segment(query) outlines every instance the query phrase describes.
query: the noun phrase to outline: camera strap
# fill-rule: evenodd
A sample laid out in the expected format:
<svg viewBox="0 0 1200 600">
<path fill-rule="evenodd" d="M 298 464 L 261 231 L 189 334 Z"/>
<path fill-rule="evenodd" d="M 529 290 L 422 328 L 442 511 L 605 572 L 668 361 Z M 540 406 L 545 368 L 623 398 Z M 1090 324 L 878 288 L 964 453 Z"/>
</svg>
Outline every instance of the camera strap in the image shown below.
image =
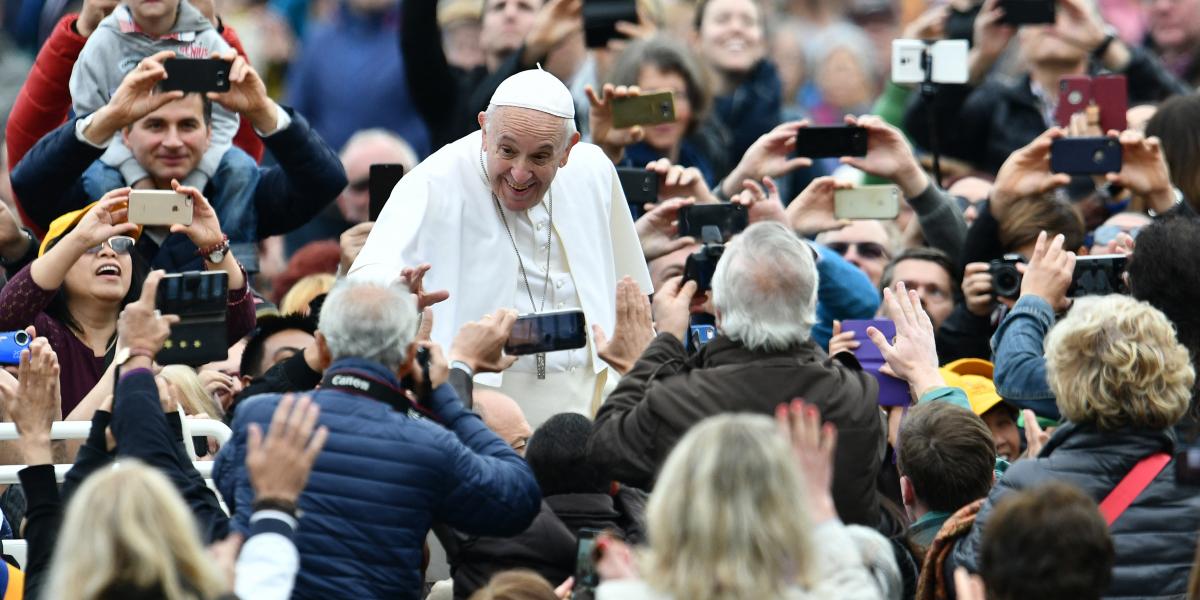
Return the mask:
<svg viewBox="0 0 1200 600">
<path fill-rule="evenodd" d="M 427 419 L 441 423 L 437 416 L 427 408 L 412 402 L 402 390 L 371 374 L 361 370 L 350 368 L 327 372 L 321 382 L 320 389 L 330 389 L 384 403 L 394 410 L 405 414 L 414 419 Z"/>
</svg>

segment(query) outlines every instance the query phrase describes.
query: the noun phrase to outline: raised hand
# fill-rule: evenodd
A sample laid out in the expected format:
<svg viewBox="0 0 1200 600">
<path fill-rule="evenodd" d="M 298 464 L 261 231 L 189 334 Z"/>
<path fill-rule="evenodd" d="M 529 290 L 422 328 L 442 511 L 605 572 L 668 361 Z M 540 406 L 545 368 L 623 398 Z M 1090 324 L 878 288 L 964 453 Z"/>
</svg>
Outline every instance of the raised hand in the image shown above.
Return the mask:
<svg viewBox="0 0 1200 600">
<path fill-rule="evenodd" d="M 645 259 L 650 261 L 695 244 L 695 239 L 689 236 L 677 238 L 678 230 L 678 213 L 680 208 L 695 203 L 691 198 L 675 198 L 661 203 L 642 215 L 635 223 L 635 228 L 639 237 Z"/>
<path fill-rule="evenodd" d="M 524 63 L 531 66 L 538 61 L 546 59 L 546 55 L 565 41 L 569 36 L 581 32 L 583 28 L 582 10 L 584 0 L 549 0 L 538 11 L 525 41 Z"/>
<path fill-rule="evenodd" d="M 178 315 L 162 315 L 155 307 L 158 286 L 164 275 L 163 271 L 157 270 L 150 273 L 143 284 L 141 295 L 138 300 L 127 305 L 120 313 L 117 326 L 118 340 L 121 347 L 145 351 L 154 356 L 161 350 L 170 333 L 170 327 L 179 321 Z"/>
<path fill-rule="evenodd" d="M 655 173 L 659 176 L 659 183 L 658 196 L 660 200 L 681 197 L 691 197 L 699 204 L 713 204 L 721 202 L 710 191 L 702 173 L 698 168 L 672 164 L 668 158 L 661 158 L 646 165 L 646 170 Z"/>
<path fill-rule="evenodd" d="M 98 203 L 84 214 L 74 228 L 65 238 L 77 243 L 80 251 L 96 246 L 115 236 L 132 235 L 137 229 L 136 225 L 128 222 L 128 199 L 131 188 L 125 187 L 112 190 L 105 194 Z"/>
<path fill-rule="evenodd" d="M 615 86 L 611 84 L 604 84 L 599 95 L 591 85 L 585 86 L 585 93 L 588 97 L 591 108 L 589 115 L 590 126 L 593 143 L 599 146 L 614 163 L 618 163 L 622 160 L 625 147 L 640 141 L 644 138 L 644 128 L 640 126 L 618 129 L 613 126 L 612 104 L 614 99 L 640 96 L 640 89 L 636 86 Z"/>
<path fill-rule="evenodd" d="M 993 283 L 988 263 L 967 263 L 961 287 L 963 292 L 966 305 L 969 312 L 980 317 L 989 317 L 994 309 L 995 300 L 993 296 Z"/>
<path fill-rule="evenodd" d="M 501 372 L 510 367 L 517 361 L 517 357 L 504 355 L 503 351 L 518 316 L 517 311 L 510 309 L 501 309 L 493 313 L 484 315 L 480 320 L 464 324 L 457 333 L 451 345 L 448 359 L 452 363 L 458 361 L 465 363 L 474 373 L 491 372 Z"/>
<path fill-rule="evenodd" d="M 903 282 L 899 282 L 892 288 L 884 288 L 884 303 L 888 314 L 896 325 L 896 340 L 888 340 L 880 330 L 869 326 L 866 333 L 883 355 L 887 365 L 895 376 L 908 382 L 912 391 L 918 397 L 930 389 L 944 385 L 944 380 L 938 370 L 938 359 L 932 322 L 922 307 L 920 298 L 916 291 L 907 290 Z"/>
<path fill-rule="evenodd" d="M 683 282 L 683 276 L 676 276 L 666 281 L 654 295 L 652 306 L 652 312 L 656 329 L 660 332 L 670 333 L 682 342 L 686 336 L 690 318 L 690 306 L 697 289 L 697 283 L 693 281 Z"/>
<path fill-rule="evenodd" d="M 19 446 L 26 464 L 52 464 L 50 433 L 52 423 L 61 418 L 61 399 L 59 383 L 60 366 L 56 355 L 45 338 L 34 338 L 27 349 L 22 351 L 16 381 L 9 373 L 0 371 L 0 397 L 3 401 L 5 412 L 14 423 L 20 435 Z M 25 331 L 33 336 L 34 330 L 30 328 Z"/>
<path fill-rule="evenodd" d="M 788 223 L 792 229 L 807 237 L 811 237 L 823 232 L 840 229 L 850 225 L 852 221 L 835 218 L 834 203 L 834 192 L 839 189 L 851 189 L 854 185 L 848 182 L 840 182 L 831 177 L 823 176 L 815 179 L 788 205 L 785 212 Z"/>
<path fill-rule="evenodd" d="M 271 499 L 294 505 L 305 486 L 315 460 L 321 451 L 328 436 L 326 426 L 316 427 L 320 411 L 319 407 L 307 396 L 301 396 L 297 399 L 290 394 L 283 397 L 275 410 L 265 441 L 261 427 L 256 423 L 251 423 L 247 430 L 246 466 L 250 481 L 256 492 L 256 500 Z"/>
<path fill-rule="evenodd" d="M 80 11 L 79 16 L 75 24 L 75 28 L 81 37 L 87 38 L 97 28 L 100 22 L 112 12 L 119 3 L 119 0 L 85 0 Z"/>
<path fill-rule="evenodd" d="M 815 525 L 838 517 L 831 494 L 833 475 L 833 457 L 837 439 L 837 428 L 831 423 L 823 424 L 817 407 L 806 403 L 802 398 L 796 398 L 789 404 L 781 404 L 776 407 L 775 420 L 780 433 L 789 443 L 793 451 L 793 460 L 805 480 L 810 517 Z"/>
<path fill-rule="evenodd" d="M 872 175 L 890 180 L 898 185 L 906 198 L 914 198 L 923 192 L 929 184 L 929 180 L 915 157 L 911 148 L 904 136 L 898 129 L 888 124 L 878 116 L 866 115 L 857 118 L 848 115 L 844 118 L 847 125 L 864 127 L 867 131 L 868 139 L 868 151 L 866 157 L 841 157 L 840 162 Z"/>
<path fill-rule="evenodd" d="M 423 312 L 425 308 L 449 299 L 449 293 L 446 289 L 429 292 L 424 289 L 423 278 L 431 268 L 430 264 L 426 263 L 413 268 L 406 268 L 402 269 L 399 281 L 406 286 L 416 299 L 418 311 Z"/>
<path fill-rule="evenodd" d="M 224 60 L 231 63 L 229 76 L 230 90 L 222 93 L 208 92 L 207 97 L 232 112 L 237 113 L 247 118 L 255 129 L 266 134 L 274 133 L 277 127 L 277 110 L 281 110 L 268 95 L 265 84 L 259 75 L 244 58 L 231 49 L 223 53 L 213 53 L 212 58 Z"/>
<path fill-rule="evenodd" d="M 184 97 L 184 93 L 180 91 L 159 92 L 155 89 L 160 82 L 168 77 L 162 61 L 175 56 L 174 51 L 164 50 L 144 59 L 131 71 L 126 75 L 105 106 L 98 109 L 91 124 L 83 133 L 92 143 L 101 144 L 107 141 L 117 132 L 170 102 Z"/>
<path fill-rule="evenodd" d="M 996 219 L 1002 222 L 1011 203 L 1020 198 L 1043 194 L 1070 183 L 1070 176 L 1062 173 L 1056 174 L 1050 171 L 1050 150 L 1053 140 L 1066 136 L 1065 129 L 1054 127 L 1041 134 L 1026 146 L 1012 153 L 997 173 L 989 206 L 991 212 Z"/>
<path fill-rule="evenodd" d="M 773 221 L 788 225 L 788 218 L 780 198 L 778 188 L 773 179 L 764 176 L 761 187 L 756 181 L 748 180 L 743 181 L 743 191 L 731 199 L 731 203 L 746 206 L 748 213 L 748 223 L 753 224 L 759 222 Z"/>
<path fill-rule="evenodd" d="M 199 248 L 204 248 L 220 244 L 224 238 L 216 211 L 197 188 L 182 185 L 176 180 L 172 180 L 171 184 L 175 192 L 189 196 L 192 200 L 193 217 L 190 225 L 175 224 L 170 227 L 171 233 L 181 233 L 185 235 Z"/>
<path fill-rule="evenodd" d="M 1044 231 L 1039 234 L 1033 254 L 1024 272 L 1021 287 L 1021 296 L 1037 296 L 1049 303 L 1056 312 L 1064 312 L 1070 305 L 1070 299 L 1066 296 L 1073 278 L 1076 257 L 1074 252 L 1066 251 L 1063 247 L 1065 239 L 1063 235 L 1059 234 L 1047 244 L 1047 235 Z"/>
<path fill-rule="evenodd" d="M 736 167 L 722 183 L 722 189 L 728 197 L 738 192 L 744 179 L 759 180 L 765 177 L 779 177 L 801 167 L 811 166 L 811 158 L 803 157 L 788 158 L 795 149 L 795 138 L 800 129 L 808 126 L 807 120 L 782 123 L 758 138 L 747 150 Z"/>
<path fill-rule="evenodd" d="M 841 320 L 834 320 L 832 324 L 832 333 L 828 347 L 828 355 L 831 356 L 844 352 L 853 353 L 853 351 L 860 347 L 862 343 L 855 339 L 855 332 L 851 331 L 842 332 Z"/>
<path fill-rule="evenodd" d="M 1160 214 L 1171 209 L 1175 203 L 1175 196 L 1170 177 L 1169 168 L 1162 150 L 1161 141 L 1156 137 L 1146 138 L 1143 133 L 1136 130 L 1127 130 L 1123 132 L 1110 131 L 1108 136 L 1117 136 L 1122 146 L 1122 167 L 1120 173 L 1108 173 L 1105 177 L 1109 182 L 1120 185 L 1128 189 L 1135 195 L 1144 199 L 1147 207 Z"/>
<path fill-rule="evenodd" d="M 617 285 L 616 298 L 616 318 L 612 340 L 608 339 L 600 325 L 593 324 L 593 333 L 598 355 L 611 367 L 622 375 L 629 372 L 655 336 L 649 299 L 640 289 L 635 281 L 626 275 Z"/>
<path fill-rule="evenodd" d="M 346 275 L 364 246 L 374 226 L 373 222 L 367 221 L 352 226 L 340 235 L 339 244 L 341 250 L 340 261 L 341 273 Z"/>
</svg>

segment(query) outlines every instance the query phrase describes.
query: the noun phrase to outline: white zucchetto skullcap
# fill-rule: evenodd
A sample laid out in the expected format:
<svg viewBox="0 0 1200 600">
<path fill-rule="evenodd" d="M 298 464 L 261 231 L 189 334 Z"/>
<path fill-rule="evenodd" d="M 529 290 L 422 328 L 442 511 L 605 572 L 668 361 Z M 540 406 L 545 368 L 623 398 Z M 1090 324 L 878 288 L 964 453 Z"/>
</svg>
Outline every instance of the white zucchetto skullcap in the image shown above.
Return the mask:
<svg viewBox="0 0 1200 600">
<path fill-rule="evenodd" d="M 490 106 L 506 106 L 530 109 L 567 119 L 574 119 L 575 111 L 573 99 L 569 90 L 561 81 L 549 73 L 541 69 L 539 64 L 539 68 L 523 71 L 509 77 L 498 86 L 490 101 Z"/>
</svg>

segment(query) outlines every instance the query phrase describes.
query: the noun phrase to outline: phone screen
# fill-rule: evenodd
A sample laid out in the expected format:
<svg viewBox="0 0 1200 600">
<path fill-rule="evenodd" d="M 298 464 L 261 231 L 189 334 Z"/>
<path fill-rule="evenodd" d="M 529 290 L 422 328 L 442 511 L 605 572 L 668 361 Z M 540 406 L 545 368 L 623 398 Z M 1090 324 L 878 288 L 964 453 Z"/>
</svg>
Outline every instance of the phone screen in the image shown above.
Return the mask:
<svg viewBox="0 0 1200 600">
<path fill-rule="evenodd" d="M 189 272 L 165 275 L 159 283 L 156 298 L 156 306 L 162 314 L 174 314 L 183 318 L 191 315 L 217 313 L 226 313 L 228 278 L 224 271 L 207 271 L 205 272 Z"/>
<path fill-rule="evenodd" d="M 508 341 L 505 346 L 505 352 L 510 355 L 525 355 L 581 348 L 587 345 L 586 321 L 582 310 L 569 310 L 556 312 L 524 315 L 519 317 L 513 327 Z"/>
<path fill-rule="evenodd" d="M 699 241 L 702 237 L 702 231 L 705 226 L 715 226 L 721 231 L 722 241 L 726 241 L 746 228 L 748 224 L 748 214 L 744 206 L 732 204 L 707 204 L 681 207 L 678 213 L 678 233 L 680 237 L 690 236 Z"/>
<path fill-rule="evenodd" d="M 1096 255 L 1094 256 L 1081 256 L 1077 258 L 1071 285 L 1068 291 L 1068 297 L 1076 298 L 1091 295 L 1103 295 L 1128 292 L 1124 277 L 1127 259 L 1124 255 Z"/>
<path fill-rule="evenodd" d="M 368 185 L 369 195 L 369 221 L 377 220 L 393 190 L 405 173 L 404 165 L 393 163 L 379 163 L 370 165 Z"/>
<path fill-rule="evenodd" d="M 639 219 L 644 212 L 644 205 L 658 202 L 658 175 L 643 169 L 628 167 L 617 167 L 617 174 L 632 215 L 634 220 Z"/>
<path fill-rule="evenodd" d="M 600 582 L 595 563 L 595 537 L 601 532 L 593 529 L 584 528 L 579 531 L 574 577 L 573 600 L 593 600 L 595 589 Z"/>
<path fill-rule="evenodd" d="M 162 80 L 159 85 L 162 91 L 206 92 L 226 92 L 230 90 L 229 73 L 231 63 L 218 59 L 201 59 L 169 58 L 164 61 L 163 65 L 168 77 Z"/>
<path fill-rule="evenodd" d="M 795 151 L 797 155 L 810 158 L 824 158 L 848 156 L 866 156 L 868 147 L 868 135 L 865 128 L 856 126 L 835 126 L 831 127 L 808 127 L 799 129 L 797 133 Z"/>
</svg>

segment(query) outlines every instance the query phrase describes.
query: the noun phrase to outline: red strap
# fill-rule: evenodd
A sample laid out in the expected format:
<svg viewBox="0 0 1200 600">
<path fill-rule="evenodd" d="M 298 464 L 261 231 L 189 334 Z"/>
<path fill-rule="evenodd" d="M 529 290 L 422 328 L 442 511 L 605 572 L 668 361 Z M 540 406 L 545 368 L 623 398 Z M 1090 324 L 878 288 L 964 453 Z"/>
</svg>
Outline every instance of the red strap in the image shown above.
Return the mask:
<svg viewBox="0 0 1200 600">
<path fill-rule="evenodd" d="M 1133 502 L 1163 470 L 1173 457 L 1167 453 L 1158 453 L 1147 457 L 1138 462 L 1134 467 L 1117 485 L 1099 505 L 1099 509 L 1109 527 L 1118 519 Z"/>
</svg>

